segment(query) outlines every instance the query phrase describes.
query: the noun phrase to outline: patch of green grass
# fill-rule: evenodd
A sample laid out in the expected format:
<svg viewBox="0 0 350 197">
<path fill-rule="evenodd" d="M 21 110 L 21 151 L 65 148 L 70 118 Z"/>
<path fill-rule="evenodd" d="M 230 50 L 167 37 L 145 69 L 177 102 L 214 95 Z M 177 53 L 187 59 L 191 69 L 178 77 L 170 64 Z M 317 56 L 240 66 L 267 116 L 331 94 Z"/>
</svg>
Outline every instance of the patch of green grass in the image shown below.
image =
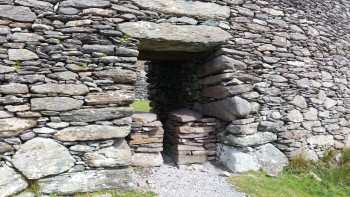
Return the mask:
<svg viewBox="0 0 350 197">
<path fill-rule="evenodd" d="M 16 60 L 16 62 L 13 66 L 13 68 L 15 71 L 19 71 L 18 70 L 22 69 L 21 62 L 22 61 Z"/>
<path fill-rule="evenodd" d="M 249 172 L 239 175 L 230 177 L 229 182 L 239 191 L 243 192 L 252 197 L 311 197 L 350 196 L 350 165 L 346 162 L 350 153 L 350 149 L 344 149 L 341 153 L 344 158 L 341 164 L 337 164 L 334 162 L 337 154 L 333 150 L 327 153 L 322 161 L 315 163 L 308 161 L 308 164 L 303 156 L 299 156 L 291 160 L 290 164 L 284 171 L 284 172 L 276 177 L 270 177 L 264 172 Z M 344 162 L 346 165 L 342 164 Z"/>
<path fill-rule="evenodd" d="M 350 166 L 350 148 L 344 148 L 341 152 L 342 157 L 341 162 L 342 165 L 345 165 Z"/>
<path fill-rule="evenodd" d="M 129 106 L 132 107 L 135 111 L 140 112 L 150 112 L 151 108 L 150 105 L 150 101 L 148 100 L 143 100 L 139 101 L 136 101 Z"/>
<path fill-rule="evenodd" d="M 157 194 L 151 191 L 144 192 L 136 190 L 128 192 L 122 191 L 109 190 L 107 191 L 101 191 L 92 193 L 88 193 L 78 194 L 74 195 L 74 197 L 93 197 L 99 195 L 105 194 L 109 194 L 113 197 L 153 197 L 157 196 Z"/>
<path fill-rule="evenodd" d="M 41 188 L 38 182 L 36 181 L 29 181 L 29 185 L 28 188 L 18 194 L 21 194 L 27 192 L 29 192 L 34 193 L 36 197 L 39 196 L 41 196 Z"/>
<path fill-rule="evenodd" d="M 88 66 L 85 62 L 82 66 L 83 68 L 87 68 Z"/>
<path fill-rule="evenodd" d="M 126 41 L 130 41 L 132 38 L 130 35 L 126 34 L 125 33 L 122 37 L 122 40 Z"/>
</svg>

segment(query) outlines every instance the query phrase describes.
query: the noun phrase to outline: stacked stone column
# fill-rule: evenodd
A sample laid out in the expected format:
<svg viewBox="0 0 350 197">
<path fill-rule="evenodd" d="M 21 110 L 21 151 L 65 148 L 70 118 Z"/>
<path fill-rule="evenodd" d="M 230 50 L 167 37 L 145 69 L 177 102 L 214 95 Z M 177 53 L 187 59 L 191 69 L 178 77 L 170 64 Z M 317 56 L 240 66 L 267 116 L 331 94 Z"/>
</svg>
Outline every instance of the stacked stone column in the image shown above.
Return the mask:
<svg viewBox="0 0 350 197">
<path fill-rule="evenodd" d="M 132 125 L 131 132 L 128 137 L 128 143 L 132 151 L 132 165 L 137 166 L 149 167 L 152 166 L 159 166 L 163 164 L 163 159 L 161 153 L 163 150 L 163 142 L 164 132 L 162 123 L 157 119 L 157 115 L 152 113 L 142 113 L 136 112 L 132 117 Z"/>
<path fill-rule="evenodd" d="M 169 118 L 165 126 L 165 138 L 164 140 L 165 152 L 172 157 L 175 162 L 179 165 L 189 164 L 196 163 L 203 163 L 207 161 L 214 160 L 216 159 L 216 153 L 215 149 L 217 140 L 216 135 L 218 131 L 217 129 L 220 125 L 215 118 L 205 118 L 200 114 L 190 110 L 186 109 L 181 109 L 176 111 L 170 112 Z"/>
</svg>

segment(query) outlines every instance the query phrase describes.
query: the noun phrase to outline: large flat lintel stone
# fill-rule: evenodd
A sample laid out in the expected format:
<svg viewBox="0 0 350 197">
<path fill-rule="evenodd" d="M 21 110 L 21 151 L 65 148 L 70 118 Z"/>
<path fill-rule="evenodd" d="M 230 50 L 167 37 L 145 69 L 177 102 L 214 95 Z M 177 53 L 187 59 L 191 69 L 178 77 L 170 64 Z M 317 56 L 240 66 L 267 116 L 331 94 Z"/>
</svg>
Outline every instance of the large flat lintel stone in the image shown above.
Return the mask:
<svg viewBox="0 0 350 197">
<path fill-rule="evenodd" d="M 166 0 L 168 1 L 160 0 L 152 0 L 154 1 L 146 0 L 131 0 L 140 7 L 146 9 L 154 9 L 167 14 L 172 14 L 180 16 L 190 16 L 204 18 L 216 18 L 221 19 L 230 17 L 230 8 L 226 6 L 222 6 L 214 3 L 207 3 L 195 1 L 173 0 Z"/>
<path fill-rule="evenodd" d="M 132 37 L 140 40 L 139 50 L 160 51 L 175 51 L 198 52 L 203 52 L 208 50 L 214 47 L 219 46 L 223 44 L 232 37 L 229 33 L 217 27 L 200 25 L 199 26 L 189 25 L 175 25 L 167 23 L 160 23 L 160 24 L 149 22 L 145 22 L 142 21 L 138 22 L 131 22 L 123 23 L 118 26 L 121 31 L 126 34 L 130 35 Z"/>
</svg>

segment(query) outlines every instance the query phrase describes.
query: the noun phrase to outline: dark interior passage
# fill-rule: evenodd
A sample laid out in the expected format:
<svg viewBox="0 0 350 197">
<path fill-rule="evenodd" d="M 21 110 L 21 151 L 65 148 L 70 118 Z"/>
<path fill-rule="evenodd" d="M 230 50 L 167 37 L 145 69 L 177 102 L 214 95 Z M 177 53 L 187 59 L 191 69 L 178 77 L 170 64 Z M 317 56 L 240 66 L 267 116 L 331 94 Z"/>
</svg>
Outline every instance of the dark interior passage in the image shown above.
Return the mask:
<svg viewBox="0 0 350 197">
<path fill-rule="evenodd" d="M 152 112 L 157 115 L 163 126 L 164 131 L 163 148 L 163 152 L 171 157 L 178 164 L 201 163 L 206 161 L 215 159 L 216 134 L 219 130 L 221 124 L 216 119 L 203 116 L 194 110 L 194 103 L 201 102 L 201 98 L 200 94 L 202 89 L 200 81 L 197 75 L 198 67 L 210 56 L 206 53 L 199 54 L 178 52 L 154 53 L 142 53 L 143 60 L 148 57 L 152 60 L 145 62 L 146 66 L 148 87 L 148 97 L 151 102 Z"/>
</svg>

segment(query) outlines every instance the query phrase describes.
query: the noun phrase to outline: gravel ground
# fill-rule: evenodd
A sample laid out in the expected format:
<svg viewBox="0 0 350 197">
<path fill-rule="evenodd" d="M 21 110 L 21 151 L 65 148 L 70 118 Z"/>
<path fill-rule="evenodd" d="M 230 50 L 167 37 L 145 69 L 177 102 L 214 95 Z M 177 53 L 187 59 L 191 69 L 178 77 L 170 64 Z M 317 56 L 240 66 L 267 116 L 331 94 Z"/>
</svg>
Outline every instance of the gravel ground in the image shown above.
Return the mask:
<svg viewBox="0 0 350 197">
<path fill-rule="evenodd" d="M 142 170 L 136 173 L 136 180 L 141 190 L 150 190 L 156 192 L 161 197 L 244 197 L 245 195 L 234 190 L 230 186 L 226 181 L 228 173 L 216 167 L 208 162 L 203 165 L 199 165 L 183 166 L 179 168 L 167 157 L 165 157 L 165 164 L 160 167 L 157 167 L 146 170 Z"/>
</svg>

